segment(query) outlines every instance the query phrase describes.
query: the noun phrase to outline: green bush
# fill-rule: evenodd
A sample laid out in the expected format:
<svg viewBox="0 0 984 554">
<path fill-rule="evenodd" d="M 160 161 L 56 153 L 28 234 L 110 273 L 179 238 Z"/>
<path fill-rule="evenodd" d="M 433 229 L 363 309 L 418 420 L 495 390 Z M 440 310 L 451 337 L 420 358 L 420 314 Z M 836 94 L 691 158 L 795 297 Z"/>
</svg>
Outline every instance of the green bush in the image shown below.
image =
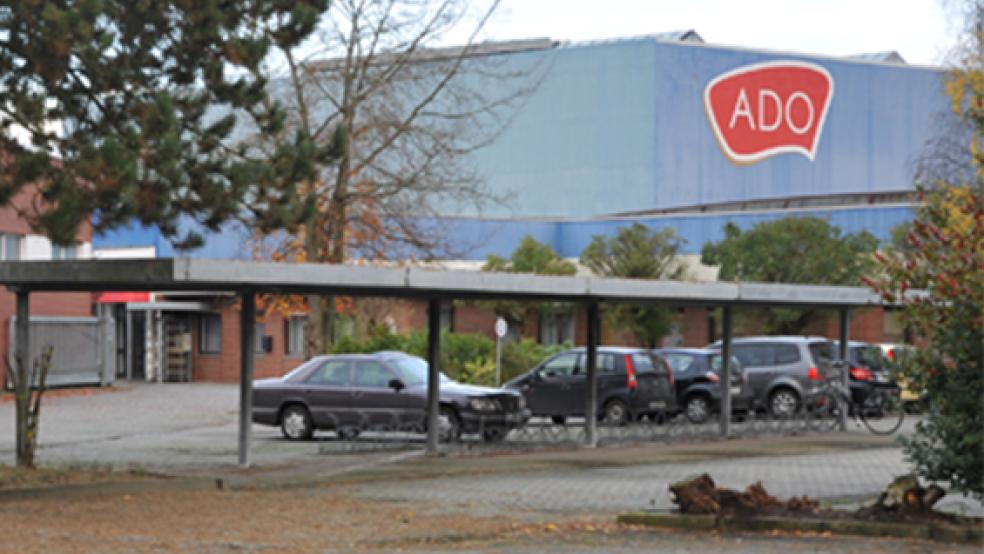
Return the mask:
<svg viewBox="0 0 984 554">
<path fill-rule="evenodd" d="M 495 382 L 495 342 L 481 334 L 455 333 L 443 331 L 441 343 L 441 370 L 450 377 L 460 382 L 493 386 Z M 384 327 L 371 329 L 369 335 L 363 341 L 350 337 L 341 337 L 331 349 L 332 353 L 368 353 L 384 350 L 401 351 L 427 359 L 427 331 L 416 331 L 406 334 L 393 333 Z M 543 346 L 529 338 L 516 342 L 504 342 L 502 346 L 502 383 L 530 369 L 548 357 L 570 346 L 566 345 Z"/>
</svg>

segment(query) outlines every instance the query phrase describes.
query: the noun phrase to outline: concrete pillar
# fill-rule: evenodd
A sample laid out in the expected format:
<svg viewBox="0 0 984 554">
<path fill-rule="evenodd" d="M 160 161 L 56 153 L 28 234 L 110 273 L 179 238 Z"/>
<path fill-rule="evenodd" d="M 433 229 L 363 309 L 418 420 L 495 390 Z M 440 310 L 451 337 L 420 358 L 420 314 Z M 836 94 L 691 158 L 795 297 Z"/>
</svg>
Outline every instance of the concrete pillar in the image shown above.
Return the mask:
<svg viewBox="0 0 984 554">
<path fill-rule="evenodd" d="M 251 415 L 253 404 L 254 349 L 255 331 L 255 301 L 254 292 L 250 290 L 241 293 L 240 347 L 240 364 L 241 368 L 240 381 L 240 401 L 238 451 L 238 464 L 247 468 L 250 464 L 251 434 Z"/>
<path fill-rule="evenodd" d="M 720 383 L 720 434 L 724 437 L 729 437 L 731 430 L 731 406 L 730 387 L 732 367 L 730 362 L 732 346 L 732 309 L 729 305 L 722 308 L 722 367 Z"/>
<path fill-rule="evenodd" d="M 426 454 L 431 455 L 439 453 L 439 421 L 440 397 L 439 381 L 440 373 L 440 321 L 441 303 L 440 299 L 433 298 L 428 301 L 428 369 L 427 392 L 427 411 L 426 415 L 427 429 Z"/>
<path fill-rule="evenodd" d="M 839 350 L 838 357 L 844 364 L 841 376 L 841 382 L 846 392 L 850 395 L 849 382 L 849 375 L 850 365 L 848 361 L 848 352 L 850 313 L 849 308 L 841 308 L 839 312 Z M 848 409 L 845 405 L 840 414 L 839 429 L 846 432 L 847 428 Z"/>
<path fill-rule="evenodd" d="M 592 301 L 587 304 L 587 320 L 586 355 L 587 364 L 586 371 L 587 391 L 585 409 L 585 432 L 584 447 L 593 448 L 597 445 L 597 403 L 598 399 L 597 388 L 597 348 L 600 336 L 599 307 L 597 301 Z"/>
</svg>

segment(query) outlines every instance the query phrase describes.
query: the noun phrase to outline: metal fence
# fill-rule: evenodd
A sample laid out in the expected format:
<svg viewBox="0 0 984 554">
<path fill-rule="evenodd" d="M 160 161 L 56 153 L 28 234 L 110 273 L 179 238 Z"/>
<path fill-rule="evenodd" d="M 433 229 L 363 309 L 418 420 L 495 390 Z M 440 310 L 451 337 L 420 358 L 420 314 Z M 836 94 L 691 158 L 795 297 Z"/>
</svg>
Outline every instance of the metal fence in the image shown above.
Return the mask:
<svg viewBox="0 0 984 554">
<path fill-rule="evenodd" d="M 30 354 L 28 362 L 33 368 L 33 361 L 39 358 L 43 348 L 50 345 L 53 349 L 52 365 L 47 376 L 47 386 L 91 385 L 95 384 L 104 386 L 113 383 L 115 372 L 113 366 L 115 347 L 112 319 L 91 317 L 30 317 Z M 16 341 L 16 315 L 9 322 L 8 358 L 10 367 L 15 367 L 14 348 Z"/>
<path fill-rule="evenodd" d="M 524 425 L 509 431 L 503 436 L 487 435 L 486 430 L 498 430 L 493 426 L 487 427 L 480 421 L 477 429 L 456 437 L 442 436 L 440 447 L 443 452 L 466 454 L 472 452 L 477 453 L 542 450 L 556 448 L 574 448 L 586 444 L 584 418 L 569 419 L 562 424 L 555 423 L 549 418 L 533 418 Z M 377 423 L 349 426 L 337 431 L 321 431 L 316 435 L 320 454 L 359 453 L 380 450 L 402 450 L 423 448 L 426 442 L 424 418 L 408 420 L 392 413 L 392 421 L 380 423 L 380 414 L 374 413 L 371 417 Z M 723 439 L 718 420 L 698 424 L 690 422 L 681 412 L 615 426 L 599 421 L 596 430 L 596 442 L 599 447 L 612 446 L 624 446 L 651 443 L 694 442 Z M 743 437 L 831 432 L 837 428 L 829 419 L 818 420 L 805 410 L 789 418 L 777 418 L 761 412 L 744 413 L 733 417 L 728 437 Z M 371 418 L 366 413 L 365 422 Z"/>
</svg>

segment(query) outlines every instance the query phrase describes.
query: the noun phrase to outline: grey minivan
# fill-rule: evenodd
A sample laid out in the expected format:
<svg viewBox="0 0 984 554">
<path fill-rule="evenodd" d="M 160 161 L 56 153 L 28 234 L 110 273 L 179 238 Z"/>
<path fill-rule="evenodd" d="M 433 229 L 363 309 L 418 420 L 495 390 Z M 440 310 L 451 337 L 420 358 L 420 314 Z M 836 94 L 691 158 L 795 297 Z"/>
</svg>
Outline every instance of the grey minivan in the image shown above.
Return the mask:
<svg viewBox="0 0 984 554">
<path fill-rule="evenodd" d="M 804 397 L 816 391 L 829 371 L 835 352 L 832 341 L 823 337 L 795 336 L 759 336 L 737 338 L 732 341 L 732 353 L 743 365 L 756 404 L 768 410 L 773 416 L 783 418 L 791 416 L 798 411 Z M 718 341 L 709 347 L 720 349 L 722 344 Z"/>
</svg>

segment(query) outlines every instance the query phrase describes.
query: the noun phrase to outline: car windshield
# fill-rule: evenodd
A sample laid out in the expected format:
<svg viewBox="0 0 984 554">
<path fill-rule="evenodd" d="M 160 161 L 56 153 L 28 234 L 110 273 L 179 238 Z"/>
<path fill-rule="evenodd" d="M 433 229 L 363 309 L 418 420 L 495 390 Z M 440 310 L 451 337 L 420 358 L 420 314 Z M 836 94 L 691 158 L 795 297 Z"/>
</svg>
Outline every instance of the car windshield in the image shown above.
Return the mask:
<svg viewBox="0 0 984 554">
<path fill-rule="evenodd" d="M 828 363 L 834 360 L 834 352 L 833 343 L 827 342 L 818 342 L 809 344 L 809 350 L 815 362 L 819 364 Z"/>
<path fill-rule="evenodd" d="M 681 374 L 685 373 L 694 367 L 696 362 L 696 358 L 693 354 L 679 353 L 668 353 L 662 355 L 670 366 L 675 374 Z"/>
<path fill-rule="evenodd" d="M 389 360 L 390 365 L 395 369 L 407 386 L 421 385 L 427 383 L 428 369 L 428 363 L 424 360 L 417 357 L 408 356 L 404 357 L 400 357 Z M 446 384 L 453 381 L 444 374 L 440 373 L 440 381 Z"/>
<path fill-rule="evenodd" d="M 305 372 L 309 369 L 316 365 L 318 365 L 325 360 L 322 358 L 313 358 L 308 360 L 282 376 L 282 380 L 288 381 L 292 380 Z"/>
<path fill-rule="evenodd" d="M 652 358 L 648 354 L 642 353 L 637 353 L 632 355 L 633 366 L 636 372 L 645 372 L 654 371 L 655 369 Z"/>
<path fill-rule="evenodd" d="M 712 371 L 719 374 L 721 370 L 723 357 L 719 354 L 715 354 L 712 359 L 711 364 Z M 743 368 L 741 364 L 738 359 L 732 356 L 730 365 L 732 371 L 739 372 L 739 373 L 743 371 Z"/>
<path fill-rule="evenodd" d="M 880 348 L 876 346 L 860 346 L 850 348 L 849 356 L 852 363 L 861 365 L 873 370 L 880 370 L 883 368 L 882 359 L 882 353 Z"/>
</svg>

